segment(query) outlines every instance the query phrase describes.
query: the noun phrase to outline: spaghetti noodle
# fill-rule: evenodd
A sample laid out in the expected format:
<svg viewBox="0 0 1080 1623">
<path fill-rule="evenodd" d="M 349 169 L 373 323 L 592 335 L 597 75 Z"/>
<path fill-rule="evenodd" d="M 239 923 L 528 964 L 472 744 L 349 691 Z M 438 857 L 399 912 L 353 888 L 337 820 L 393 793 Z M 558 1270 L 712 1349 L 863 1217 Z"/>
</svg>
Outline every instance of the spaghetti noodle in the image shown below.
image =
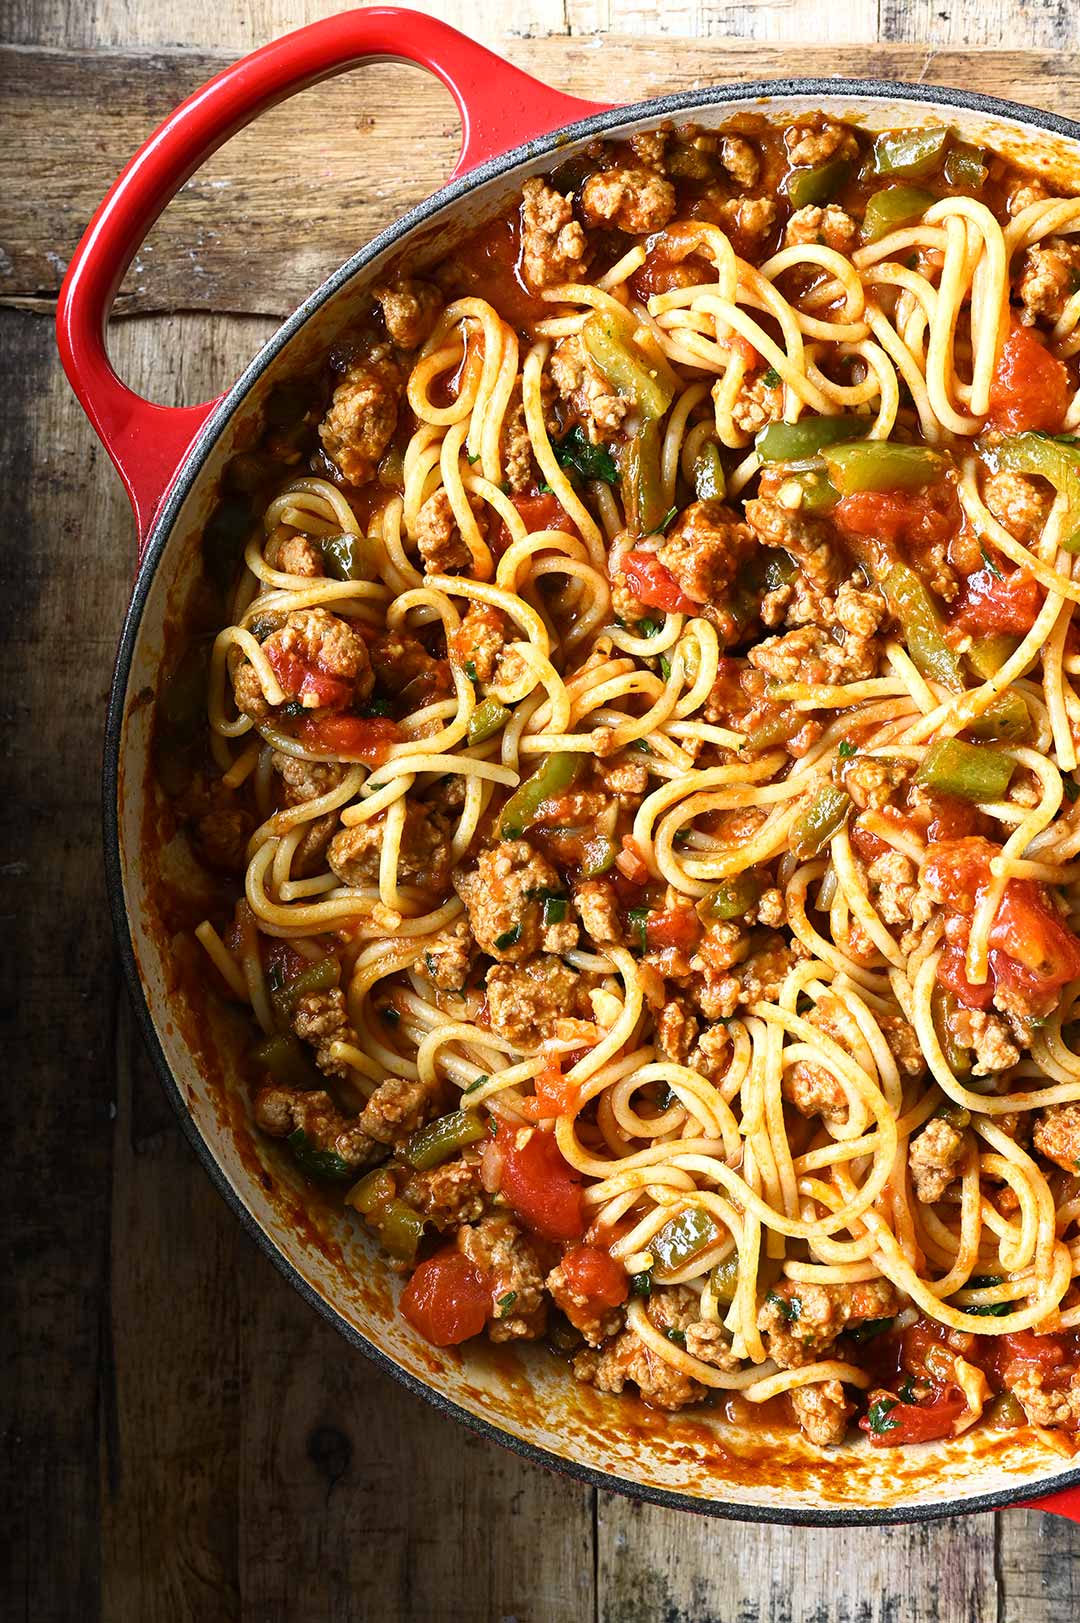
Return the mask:
<svg viewBox="0 0 1080 1623">
<path fill-rule="evenodd" d="M 426 278 L 388 285 L 323 380 L 290 385 L 257 452 L 237 458 L 206 545 L 223 547 L 230 594 L 208 664 L 209 755 L 175 792 L 197 852 L 246 876 L 233 916 L 204 919 L 196 932 L 219 995 L 249 1003 L 262 1034 L 250 1057 L 257 1125 L 287 1142 L 302 1174 L 330 1181 L 408 1273 L 401 1310 L 435 1343 L 555 1337 L 582 1379 L 674 1410 L 719 1388 L 754 1406 L 784 1396 L 813 1442 L 840 1442 L 855 1411 L 874 1445 L 959 1434 L 994 1400 L 1000 1422 L 1080 1427 L 1080 977 L 1075 610 L 1080 539 L 1080 205 L 941 130 L 866 135 L 812 116 L 782 131 L 754 119 L 720 132 L 659 130 L 573 161 Z M 180 671 L 162 697 L 161 738 L 175 743 Z"/>
</svg>

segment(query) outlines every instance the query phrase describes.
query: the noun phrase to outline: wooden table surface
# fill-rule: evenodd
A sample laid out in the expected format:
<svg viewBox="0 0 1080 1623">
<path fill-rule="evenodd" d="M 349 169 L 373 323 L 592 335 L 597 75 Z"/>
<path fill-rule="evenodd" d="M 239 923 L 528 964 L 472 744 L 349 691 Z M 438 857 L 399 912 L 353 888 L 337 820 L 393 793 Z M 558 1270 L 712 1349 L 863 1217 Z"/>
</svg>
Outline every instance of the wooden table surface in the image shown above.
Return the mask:
<svg viewBox="0 0 1080 1623">
<path fill-rule="evenodd" d="M 329 0 L 1 0 L 4 138 L 0 142 L 0 453 L 6 628 L 0 651 L 6 765 L 16 801 L 1 852 L 9 1239 L 5 1256 L 2 1496 L 7 1551 L 0 1614 L 33 1623 L 399 1620 L 637 1623 L 1071 1623 L 1080 1617 L 1080 1528 L 1023 1510 L 905 1528 L 809 1531 L 718 1523 L 632 1503 L 561 1479 L 467 1433 L 381 1377 L 304 1306 L 242 1232 L 193 1159 L 139 1048 L 112 952 L 100 860 L 98 781 L 103 706 L 134 557 L 132 524 L 115 475 L 66 388 L 49 318 L 68 254 L 108 182 L 158 118 L 225 59 L 336 8 Z M 453 163 L 457 125 L 447 95 L 413 71 L 384 64 L 307 93 L 235 140 L 192 181 L 140 252 L 121 297 L 111 348 L 123 377 L 164 404 L 200 400 L 229 382 L 282 315 L 362 241 L 436 184 Z M 650 0 L 459 0 L 429 7 L 545 78 L 585 94 L 624 99 L 738 75 L 862 72 L 983 88 L 1077 114 L 1080 108 L 1080 6 L 1064 0 Z"/>
</svg>

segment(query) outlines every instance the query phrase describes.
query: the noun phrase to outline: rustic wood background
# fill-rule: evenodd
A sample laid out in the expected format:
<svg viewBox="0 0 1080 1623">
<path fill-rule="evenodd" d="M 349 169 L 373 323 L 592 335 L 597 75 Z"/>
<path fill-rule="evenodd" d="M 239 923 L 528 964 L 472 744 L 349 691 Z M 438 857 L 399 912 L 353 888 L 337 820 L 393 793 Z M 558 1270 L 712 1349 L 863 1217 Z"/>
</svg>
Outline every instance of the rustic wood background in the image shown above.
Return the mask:
<svg viewBox="0 0 1080 1623">
<path fill-rule="evenodd" d="M 336 9 L 331 0 L 0 0 L 3 88 L 0 140 L 0 474 L 5 624 L 0 656 L 5 776 L 16 799 L 0 859 L 9 1240 L 3 1273 L 2 1616 L 34 1623 L 398 1620 L 653 1623 L 1075 1623 L 1080 1613 L 1080 1528 L 1028 1511 L 887 1530 L 803 1531 L 719 1524 L 636 1504 L 559 1479 L 465 1433 L 375 1373 L 300 1302 L 241 1231 L 188 1151 L 140 1049 L 114 966 L 100 864 L 98 777 L 103 704 L 134 557 L 132 526 L 117 480 L 69 392 L 56 359 L 50 315 L 69 252 L 105 187 L 155 121 L 218 65 L 278 33 Z M 360 242 L 433 187 L 452 165 L 457 127 L 449 98 L 415 71 L 380 65 L 303 95 L 236 139 L 192 181 L 159 223 L 126 281 L 111 344 L 123 377 L 164 404 L 199 400 L 228 383 L 279 318 Z M 1080 112 L 1080 6 L 1064 0 L 517 0 L 452 0 L 431 8 L 545 78 L 583 94 L 627 99 L 729 76 L 800 72 L 881 74 L 975 87 Z"/>
</svg>

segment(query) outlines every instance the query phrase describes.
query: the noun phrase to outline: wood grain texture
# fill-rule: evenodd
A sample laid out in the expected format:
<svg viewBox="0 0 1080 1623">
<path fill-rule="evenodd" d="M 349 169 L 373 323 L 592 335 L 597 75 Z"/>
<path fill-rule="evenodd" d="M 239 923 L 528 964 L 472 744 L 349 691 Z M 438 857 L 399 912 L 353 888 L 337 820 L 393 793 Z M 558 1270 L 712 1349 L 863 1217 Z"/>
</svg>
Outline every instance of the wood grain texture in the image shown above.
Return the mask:
<svg viewBox="0 0 1080 1623">
<path fill-rule="evenodd" d="M 201 0 L 0 0 L 6 52 L 0 188 L 0 293 L 18 308 L 0 311 L 6 385 L 0 397 L 0 476 L 5 486 L 0 558 L 8 611 L 0 647 L 5 767 L 16 802 L 0 857 L 5 1055 L 23 1086 L 7 1120 L 12 1219 L 2 1290 L 5 1544 L 0 1616 L 25 1623 L 338 1623 L 365 1618 L 393 1623 L 549 1623 L 1074 1623 L 1080 1611 L 1080 1529 L 1029 1511 L 887 1530 L 805 1531 L 717 1523 L 595 1494 L 473 1437 L 387 1381 L 311 1314 L 241 1231 L 191 1155 L 145 1061 L 116 981 L 100 869 L 97 790 L 100 721 L 133 561 L 132 526 L 116 479 L 62 379 L 46 315 L 77 233 L 108 181 L 158 117 L 225 58 L 337 6 L 330 0 L 257 0 L 216 8 Z M 121 375 L 166 404 L 201 399 L 231 379 L 285 311 L 352 248 L 442 177 L 456 148 L 455 115 L 442 93 L 408 70 L 384 65 L 308 94 L 230 145 L 162 221 L 133 276 L 111 345 Z M 522 66 L 581 94 L 643 95 L 690 82 L 791 71 L 874 72 L 977 85 L 1075 111 L 1080 93 L 1077 58 L 1047 53 L 1079 40 L 1075 5 L 985 0 L 979 11 L 920 0 L 769 0 L 646 7 L 634 0 L 527 0 L 512 13 L 488 0 L 428 7 L 502 47 Z M 971 29 L 1018 47 L 1006 55 L 961 50 Z M 641 32 L 593 46 L 594 28 Z M 823 41 L 862 40 L 843 53 Z"/>
<path fill-rule="evenodd" d="M 453 167 L 460 137 L 456 109 L 443 86 L 417 69 L 379 63 L 307 91 L 236 136 L 195 175 L 155 226 L 125 279 L 117 314 L 181 309 L 286 315 L 348 255 L 442 183 Z M 10 48 L 0 54 L 0 89 L 11 137 L 0 150 L 0 302 L 31 309 L 50 305 L 84 225 L 113 176 L 171 106 L 226 64 L 228 53 L 86 52 Z M 1045 52 L 936 52 L 906 45 L 806 47 L 794 62 L 789 47 L 732 43 L 612 38 L 599 51 L 558 40 L 505 39 L 499 46 L 515 64 L 577 95 L 631 100 L 714 82 L 801 73 L 914 80 L 1007 94 L 1022 102 L 1080 106 L 1080 56 Z M 84 133 L 103 106 L 98 140 L 88 149 Z"/>
</svg>

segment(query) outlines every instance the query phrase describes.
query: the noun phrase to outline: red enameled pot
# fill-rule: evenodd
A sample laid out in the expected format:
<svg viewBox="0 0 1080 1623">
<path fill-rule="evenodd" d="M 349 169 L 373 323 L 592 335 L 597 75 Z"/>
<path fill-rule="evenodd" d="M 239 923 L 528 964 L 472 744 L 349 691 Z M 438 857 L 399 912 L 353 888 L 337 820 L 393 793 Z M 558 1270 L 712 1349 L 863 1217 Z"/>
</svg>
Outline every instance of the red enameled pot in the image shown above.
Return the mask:
<svg viewBox="0 0 1080 1623">
<path fill-rule="evenodd" d="M 394 1312 L 397 1281 L 354 1222 L 328 1212 L 311 1217 L 308 1199 L 271 1148 L 255 1143 L 232 1060 L 243 1038 L 233 1018 L 178 986 L 170 939 L 156 900 L 162 875 L 175 880 L 181 855 L 162 830 L 150 761 L 151 713 L 165 646 L 199 568 L 199 537 L 230 455 L 250 441 L 269 389 L 330 347 L 364 304 L 367 288 L 391 267 L 431 265 L 505 204 L 529 174 L 547 171 L 600 133 L 621 137 L 670 117 L 711 125 L 750 107 L 782 120 L 815 107 L 858 119 L 869 129 L 944 122 L 1031 165 L 1075 176 L 1080 166 L 1080 125 L 1046 113 L 957 91 L 872 81 L 800 80 L 718 85 L 623 109 L 585 102 L 549 89 L 436 19 L 393 8 L 372 8 L 325 19 L 268 45 L 221 73 L 181 105 L 135 155 L 98 210 L 73 257 L 60 294 L 57 337 L 68 378 L 130 493 L 142 558 L 120 646 L 106 737 L 105 798 L 106 854 L 116 932 L 143 1034 L 190 1142 L 240 1219 L 293 1285 L 355 1346 L 431 1402 L 533 1458 L 595 1484 L 675 1506 L 746 1519 L 828 1524 L 904 1521 L 1027 1502 L 1080 1520 L 1080 1469 L 1032 1435 L 978 1429 L 947 1446 L 872 1451 L 864 1441 L 822 1452 L 795 1435 L 740 1431 L 717 1410 L 669 1416 L 580 1387 L 543 1348 L 496 1357 L 488 1348 L 437 1350 L 422 1342 Z M 450 183 L 349 260 L 289 318 L 226 395 L 201 405 L 172 410 L 146 402 L 119 380 L 107 359 L 106 326 L 114 295 L 143 238 L 165 205 L 208 155 L 263 110 L 301 89 L 373 58 L 407 60 L 431 70 L 450 88 L 462 118 L 462 151 Z"/>
</svg>

